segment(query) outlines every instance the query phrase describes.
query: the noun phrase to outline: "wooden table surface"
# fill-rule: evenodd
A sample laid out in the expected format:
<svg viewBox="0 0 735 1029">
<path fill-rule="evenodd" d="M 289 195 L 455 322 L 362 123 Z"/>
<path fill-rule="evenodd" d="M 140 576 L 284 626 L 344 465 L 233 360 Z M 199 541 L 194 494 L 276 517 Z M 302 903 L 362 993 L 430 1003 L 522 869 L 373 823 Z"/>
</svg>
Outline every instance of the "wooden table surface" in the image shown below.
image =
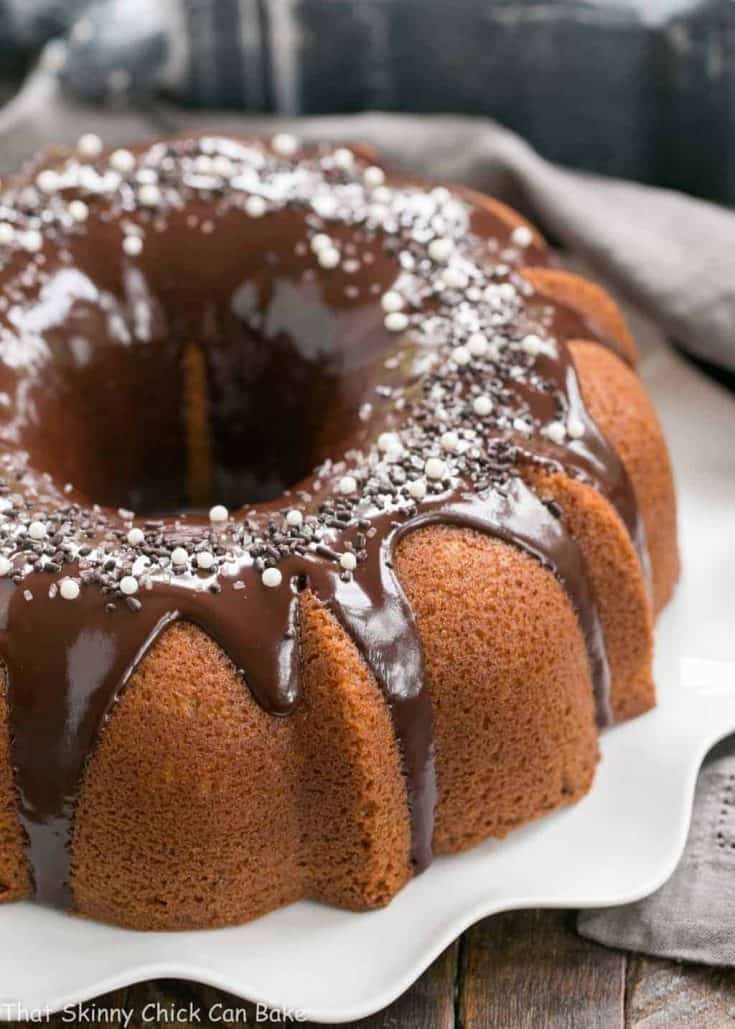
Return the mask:
<svg viewBox="0 0 735 1029">
<path fill-rule="evenodd" d="M 547 1027 L 563 1029 L 696 1029 L 717 1029 L 735 1026 L 735 969 L 715 969 L 626 954 L 588 942 L 576 934 L 574 912 L 522 911 L 493 916 L 473 927 L 443 953 L 407 993 L 383 1012 L 352 1025 L 354 1029 L 536 1029 Z M 282 1013 L 269 1016 L 220 991 L 186 982 L 157 981 L 114 991 L 74 1012 L 51 1017 L 48 1025 L 120 1025 L 122 1021 L 109 1019 L 116 1007 L 134 1012 L 126 1028 L 171 1025 L 182 1027 L 225 1025 L 228 1010 L 234 1024 L 252 1026 L 315 1025 L 285 1021 Z M 29 1023 L 12 1022 L 17 1029 Z"/>
</svg>

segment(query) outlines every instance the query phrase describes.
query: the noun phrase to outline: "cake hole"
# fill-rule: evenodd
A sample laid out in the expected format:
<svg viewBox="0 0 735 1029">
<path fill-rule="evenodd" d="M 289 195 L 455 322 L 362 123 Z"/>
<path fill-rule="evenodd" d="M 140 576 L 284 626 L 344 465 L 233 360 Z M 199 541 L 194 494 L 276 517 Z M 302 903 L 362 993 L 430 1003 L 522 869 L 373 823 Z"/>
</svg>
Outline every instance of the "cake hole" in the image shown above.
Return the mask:
<svg viewBox="0 0 735 1029">
<path fill-rule="evenodd" d="M 90 501 L 110 508 L 124 508 L 149 517 L 207 510 L 215 502 L 234 509 L 275 499 L 312 472 L 327 456 L 339 461 L 349 437 L 362 425 L 361 410 L 371 379 L 369 362 L 383 360 L 386 340 L 381 322 L 355 327 L 352 318 L 341 321 L 323 308 L 317 319 L 313 299 L 303 298 L 301 318 L 292 312 L 278 323 L 286 328 L 265 332 L 265 316 L 228 323 L 228 331 L 210 332 L 204 339 L 160 340 L 86 349 L 87 364 L 66 363 L 63 384 L 53 383 L 59 406 L 42 429 L 43 465 L 35 462 L 39 470 L 51 469 L 58 484 L 70 483 Z"/>
</svg>

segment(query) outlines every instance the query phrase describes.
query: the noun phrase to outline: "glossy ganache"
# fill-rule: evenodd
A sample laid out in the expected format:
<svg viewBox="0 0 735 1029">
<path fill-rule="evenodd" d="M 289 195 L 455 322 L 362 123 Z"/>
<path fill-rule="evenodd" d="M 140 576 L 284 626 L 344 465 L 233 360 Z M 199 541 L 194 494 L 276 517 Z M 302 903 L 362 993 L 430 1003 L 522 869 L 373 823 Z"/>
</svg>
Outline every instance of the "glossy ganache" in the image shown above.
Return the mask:
<svg viewBox="0 0 735 1029">
<path fill-rule="evenodd" d="M 646 543 L 631 483 L 620 460 L 585 408 L 567 341 L 584 338 L 620 350 L 594 323 L 538 290 L 523 269 L 549 265 L 547 249 L 534 231 L 482 197 L 389 175 L 361 148 L 305 147 L 283 134 L 267 141 L 202 136 L 158 142 L 130 151 L 103 152 L 91 136 L 74 153 L 54 152 L 8 186 L 0 202 L 0 447 L 0 592 L 13 768 L 35 895 L 41 901 L 71 908 L 71 838 L 76 800 L 89 757 L 126 684 L 153 643 L 177 619 L 193 622 L 218 642 L 265 711 L 287 717 L 301 701 L 298 595 L 309 589 L 349 634 L 387 697 L 400 749 L 412 827 L 412 861 L 417 872 L 429 864 L 436 797 L 432 711 L 413 614 L 393 567 L 394 548 L 405 535 L 434 522 L 464 526 L 512 543 L 549 568 L 569 593 L 588 649 L 599 725 L 610 722 L 609 673 L 602 630 L 584 557 L 553 504 L 533 491 L 534 470 L 559 470 L 597 488 L 618 510 L 646 570 Z"/>
</svg>

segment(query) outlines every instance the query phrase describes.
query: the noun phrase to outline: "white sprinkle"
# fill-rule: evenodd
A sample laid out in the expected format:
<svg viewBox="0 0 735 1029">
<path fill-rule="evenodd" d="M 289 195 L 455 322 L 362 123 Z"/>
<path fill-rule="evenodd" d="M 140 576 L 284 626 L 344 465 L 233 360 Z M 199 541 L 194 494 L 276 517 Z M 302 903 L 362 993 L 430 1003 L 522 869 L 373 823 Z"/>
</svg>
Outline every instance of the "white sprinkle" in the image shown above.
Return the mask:
<svg viewBox="0 0 735 1029">
<path fill-rule="evenodd" d="M 122 249 L 127 256 L 134 257 L 140 255 L 143 249 L 143 240 L 138 236 L 132 234 L 124 236 L 122 243 Z"/>
<path fill-rule="evenodd" d="M 571 414 L 567 420 L 566 425 L 567 432 L 572 439 L 578 439 L 584 436 L 585 432 L 585 426 L 581 419 L 575 415 Z"/>
<path fill-rule="evenodd" d="M 346 551 L 340 557 L 340 564 L 343 569 L 349 571 L 354 571 L 357 565 L 357 558 L 352 552 Z"/>
<path fill-rule="evenodd" d="M 299 147 L 299 142 L 296 136 L 289 133 L 279 133 L 274 136 L 271 141 L 271 146 L 273 151 L 280 156 L 285 157 L 293 156 Z"/>
<path fill-rule="evenodd" d="M 37 541 L 45 538 L 47 534 L 47 529 L 45 524 L 40 521 L 32 521 L 28 528 L 28 534 L 30 538 Z"/>
<path fill-rule="evenodd" d="M 187 564 L 189 559 L 189 555 L 186 549 L 182 547 L 175 547 L 171 554 L 171 560 L 172 564 L 179 567 Z"/>
<path fill-rule="evenodd" d="M 558 445 L 563 444 L 566 438 L 566 429 L 563 422 L 557 420 L 548 424 L 543 431 L 552 441 Z"/>
<path fill-rule="evenodd" d="M 214 523 L 219 523 L 226 522 L 229 516 L 229 512 L 227 507 L 223 505 L 215 505 L 209 509 L 209 520 Z"/>
<path fill-rule="evenodd" d="M 0 556 L 0 576 L 7 576 L 11 572 L 13 568 L 13 564 L 8 558 L 4 556 Z"/>
<path fill-rule="evenodd" d="M 375 188 L 372 194 L 372 199 L 376 205 L 391 205 L 393 198 L 393 192 L 388 186 L 380 186 Z"/>
<path fill-rule="evenodd" d="M 335 166 L 340 169 L 346 171 L 350 170 L 354 164 L 354 154 L 347 148 L 337 148 L 332 155 L 332 159 Z"/>
<path fill-rule="evenodd" d="M 212 169 L 217 176 L 224 178 L 228 178 L 232 176 L 235 170 L 232 162 L 226 155 L 216 155 L 212 161 Z"/>
<path fill-rule="evenodd" d="M 138 527 L 132 527 L 127 534 L 127 541 L 132 546 L 137 546 L 143 543 L 145 538 L 144 532 Z"/>
<path fill-rule="evenodd" d="M 199 568 L 205 570 L 211 569 L 215 563 L 215 557 L 210 551 L 202 551 L 196 554 L 196 563 Z"/>
<path fill-rule="evenodd" d="M 345 475 L 340 479 L 338 488 L 340 493 L 344 495 L 350 495 L 355 493 L 357 489 L 357 481 L 352 475 Z"/>
<path fill-rule="evenodd" d="M 339 265 L 341 258 L 340 251 L 335 247 L 331 246 L 320 249 L 317 254 L 317 261 L 322 268 L 329 269 L 333 269 Z"/>
<path fill-rule="evenodd" d="M 416 479 L 408 482 L 408 490 L 411 497 L 417 500 L 421 500 L 425 497 L 427 489 L 426 484 L 424 479 Z"/>
<path fill-rule="evenodd" d="M 533 241 L 533 233 L 526 225 L 520 225 L 514 229 L 511 235 L 511 240 L 513 244 L 519 247 L 529 247 Z"/>
<path fill-rule="evenodd" d="M 8 245 L 14 241 L 16 233 L 13 225 L 7 222 L 0 222 L 0 245 Z"/>
<path fill-rule="evenodd" d="M 535 334 L 530 334 L 521 339 L 521 347 L 529 356 L 536 356 L 543 350 L 543 342 L 539 336 Z"/>
<path fill-rule="evenodd" d="M 30 229 L 23 232 L 20 236 L 19 242 L 24 249 L 31 253 L 39 252 L 43 245 L 43 238 L 40 232 L 34 229 Z"/>
<path fill-rule="evenodd" d="M 145 183 L 139 187 L 137 195 L 138 202 L 142 205 L 148 207 L 154 207 L 161 203 L 161 192 L 158 186 L 152 183 Z"/>
<path fill-rule="evenodd" d="M 138 581 L 133 575 L 127 575 L 122 577 L 119 583 L 119 588 L 122 593 L 127 596 L 131 596 L 137 593 L 139 586 Z"/>
<path fill-rule="evenodd" d="M 424 470 L 427 477 L 431 479 L 441 479 L 445 476 L 447 469 L 446 462 L 440 458 L 434 457 L 429 457 L 425 463 Z"/>
<path fill-rule="evenodd" d="M 448 261 L 454 251 L 454 243 L 450 238 L 444 237 L 439 237 L 432 240 L 429 245 L 428 250 L 429 257 L 434 261 L 441 263 Z"/>
<path fill-rule="evenodd" d="M 456 451 L 459 445 L 459 437 L 456 432 L 450 430 L 442 434 L 440 441 L 440 445 L 442 449 L 451 452 Z"/>
<path fill-rule="evenodd" d="M 493 400 L 488 396 L 483 394 L 474 398 L 472 406 L 475 413 L 476 414 L 483 417 L 489 415 L 493 409 Z"/>
<path fill-rule="evenodd" d="M 458 346 L 451 351 L 451 358 L 457 366 L 465 366 L 471 361 L 471 355 L 468 349 L 463 346 Z"/>
<path fill-rule="evenodd" d="M 131 575 L 139 579 L 144 575 L 150 564 L 150 559 L 145 555 L 140 555 L 134 562 L 131 569 Z"/>
<path fill-rule="evenodd" d="M 59 587 L 59 593 L 63 599 L 72 601 L 77 599 L 80 594 L 80 585 L 73 579 L 65 578 L 61 580 Z"/>
<path fill-rule="evenodd" d="M 36 184 L 39 190 L 44 193 L 49 194 L 57 192 L 60 186 L 61 179 L 58 173 L 52 169 L 44 169 L 38 173 L 36 180 Z"/>
<path fill-rule="evenodd" d="M 384 432 L 379 435 L 377 442 L 378 449 L 386 453 L 396 448 L 401 446 L 400 440 L 397 434 L 392 432 Z"/>
<path fill-rule="evenodd" d="M 481 357 L 485 355 L 488 349 L 488 342 L 486 336 L 480 332 L 476 332 L 471 334 L 467 341 L 467 349 L 470 354 L 475 357 Z"/>
<path fill-rule="evenodd" d="M 297 509 L 291 509 L 287 512 L 286 519 L 287 525 L 294 527 L 298 527 L 302 525 L 303 521 L 303 515 L 301 511 Z"/>
<path fill-rule="evenodd" d="M 468 278 L 464 271 L 455 266 L 449 266 L 442 271 L 441 278 L 443 285 L 450 289 L 462 289 L 466 287 L 468 283 Z"/>
<path fill-rule="evenodd" d="M 92 158 L 98 156 L 102 152 L 103 146 L 102 141 L 99 136 L 93 133 L 86 133 L 81 136 L 77 143 L 77 149 L 83 156 Z"/>
<path fill-rule="evenodd" d="M 69 213 L 74 221 L 82 223 L 87 220 L 89 213 L 88 205 L 83 201 L 78 199 L 74 199 L 69 203 L 68 208 Z"/>
<path fill-rule="evenodd" d="M 393 332 L 401 332 L 408 328 L 409 323 L 409 319 L 407 315 L 400 311 L 394 311 L 385 315 L 384 324 L 387 330 Z"/>
<path fill-rule="evenodd" d="M 246 212 L 250 217 L 259 218 L 265 215 L 267 211 L 267 204 L 264 198 L 258 195 L 252 195 L 247 198 L 245 205 Z"/>
<path fill-rule="evenodd" d="M 338 206 L 336 198 L 330 194 L 316 195 L 312 200 L 312 206 L 315 212 L 323 219 L 331 219 L 336 215 Z"/>
<path fill-rule="evenodd" d="M 213 173 L 213 160 L 209 155 L 201 154 L 195 158 L 194 167 L 196 172 L 202 175 L 209 175 Z"/>
<path fill-rule="evenodd" d="M 136 164 L 136 160 L 132 152 L 126 149 L 117 149 L 110 155 L 109 162 L 112 168 L 122 174 L 127 174 L 133 170 Z"/>
<path fill-rule="evenodd" d="M 446 187 L 438 186 L 431 190 L 431 195 L 437 205 L 442 206 L 448 202 L 451 198 L 451 195 L 449 191 Z"/>
<path fill-rule="evenodd" d="M 405 300 L 401 294 L 394 290 L 390 290 L 383 294 L 381 298 L 381 303 L 383 310 L 387 313 L 391 313 L 401 311 L 405 305 Z"/>
<path fill-rule="evenodd" d="M 511 283 L 505 282 L 499 284 L 497 287 L 497 295 L 501 300 L 510 301 L 515 300 L 517 295 L 515 287 Z"/>
<path fill-rule="evenodd" d="M 262 572 L 261 579 L 264 586 L 271 588 L 276 588 L 281 585 L 283 577 L 281 572 L 278 568 L 272 567 L 268 567 Z"/>
<path fill-rule="evenodd" d="M 382 185 L 385 180 L 385 173 L 380 167 L 372 165 L 366 168 L 363 173 L 363 181 L 368 188 L 373 189 Z"/>
<path fill-rule="evenodd" d="M 333 249 L 333 245 L 331 237 L 324 233 L 318 233 L 311 239 L 310 246 L 311 250 L 316 254 L 325 249 Z"/>
</svg>

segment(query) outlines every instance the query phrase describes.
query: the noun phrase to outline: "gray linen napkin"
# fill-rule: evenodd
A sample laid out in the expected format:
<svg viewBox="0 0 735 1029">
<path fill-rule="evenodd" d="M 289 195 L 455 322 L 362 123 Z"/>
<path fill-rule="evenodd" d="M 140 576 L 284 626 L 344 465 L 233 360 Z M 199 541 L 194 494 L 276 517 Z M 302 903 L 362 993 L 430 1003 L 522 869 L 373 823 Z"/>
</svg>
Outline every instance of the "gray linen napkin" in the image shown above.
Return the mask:
<svg viewBox="0 0 735 1029">
<path fill-rule="evenodd" d="M 61 96 L 54 69 L 42 65 L 14 101 L 0 112 L 0 173 L 10 171 L 48 142 L 72 144 L 84 131 L 98 132 L 107 143 L 118 145 L 156 133 L 196 128 L 265 132 L 290 127 L 303 137 L 372 142 L 394 164 L 441 179 L 458 181 L 504 198 L 530 215 L 544 231 L 635 304 L 668 335 L 695 354 L 735 370 L 735 277 L 731 271 L 735 246 L 735 214 L 685 195 L 567 171 L 545 161 L 515 135 L 490 122 L 468 118 L 371 114 L 284 121 L 165 108 L 113 111 L 82 106 Z M 735 964 L 735 741 L 718 748 L 700 776 L 686 854 L 672 879 L 652 897 L 633 905 L 581 914 L 580 931 L 606 944 L 715 964 Z"/>
</svg>

